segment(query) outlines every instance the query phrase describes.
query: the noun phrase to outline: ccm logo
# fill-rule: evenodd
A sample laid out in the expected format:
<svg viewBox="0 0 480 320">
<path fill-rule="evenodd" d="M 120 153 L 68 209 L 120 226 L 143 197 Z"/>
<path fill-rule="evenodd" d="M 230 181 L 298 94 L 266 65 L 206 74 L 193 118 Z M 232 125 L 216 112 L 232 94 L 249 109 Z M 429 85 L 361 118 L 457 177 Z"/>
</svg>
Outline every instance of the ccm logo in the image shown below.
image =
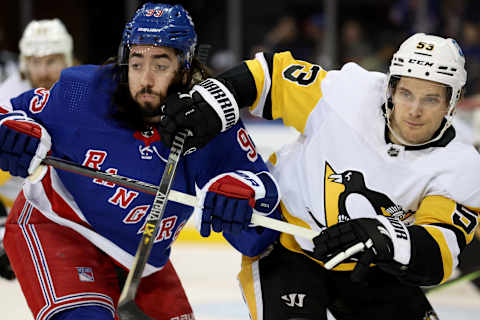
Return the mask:
<svg viewBox="0 0 480 320">
<path fill-rule="evenodd" d="M 434 63 L 430 62 L 424 61 L 413 59 L 409 59 L 409 61 L 407 62 L 420 65 L 425 66 L 432 67 Z"/>
</svg>

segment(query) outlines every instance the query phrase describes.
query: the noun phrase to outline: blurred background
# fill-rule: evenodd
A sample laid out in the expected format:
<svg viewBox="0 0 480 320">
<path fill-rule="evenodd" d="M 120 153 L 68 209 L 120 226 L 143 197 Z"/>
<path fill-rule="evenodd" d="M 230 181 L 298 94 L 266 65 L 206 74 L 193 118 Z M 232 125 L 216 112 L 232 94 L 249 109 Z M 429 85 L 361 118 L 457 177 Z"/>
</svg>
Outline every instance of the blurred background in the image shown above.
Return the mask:
<svg viewBox="0 0 480 320">
<path fill-rule="evenodd" d="M 472 0 L 300 0 L 293 1 L 281 0 L 244 1 L 238 0 L 221 0 L 215 1 L 199 0 L 181 1 L 160 1 L 172 4 L 180 3 L 190 12 L 199 35 L 199 42 L 213 45 L 209 65 L 215 69 L 223 69 L 243 59 L 252 57 L 255 52 L 262 49 L 277 51 L 290 49 L 297 58 L 319 63 L 327 69 L 336 68 L 348 61 L 356 61 L 368 69 L 386 71 L 391 55 L 405 37 L 415 32 L 432 33 L 455 38 L 464 50 L 469 62 L 469 68 L 475 68 L 480 59 L 480 37 L 479 32 L 480 2 Z M 80 63 L 102 63 L 109 57 L 115 55 L 124 24 L 142 1 L 136 0 L 97 1 L 91 0 L 20 0 L 3 2 L 0 14 L 0 50 L 18 54 L 18 42 L 25 27 L 31 20 L 58 18 L 64 22 L 74 39 L 74 53 Z M 475 89 L 477 85 L 475 76 L 469 77 L 471 89 Z"/>
<path fill-rule="evenodd" d="M 468 111 L 480 104 L 477 96 L 480 92 L 480 1 L 468 0 L 300 0 L 293 1 L 281 0 L 221 0 L 215 1 L 197 0 L 162 1 L 171 4 L 181 3 L 190 13 L 195 23 L 200 43 L 212 45 L 208 62 L 209 67 L 215 72 L 220 72 L 262 50 L 275 51 L 290 50 L 296 58 L 318 63 L 325 69 L 337 68 L 349 61 L 357 62 L 368 70 L 387 71 L 391 56 L 405 38 L 415 32 L 431 33 L 455 38 L 463 49 L 466 57 L 468 76 L 464 100 L 460 106 L 460 117 L 471 124 L 473 118 L 469 112 L 463 114 L 464 109 Z M 74 41 L 74 55 L 78 64 L 102 64 L 108 57 L 115 56 L 125 22 L 132 16 L 138 6 L 147 1 L 134 0 L 99 1 L 95 0 L 19 0 L 15 1 L 4 1 L 0 15 L 0 82 L 8 76 L 7 64 L 19 54 L 18 42 L 26 25 L 32 20 L 58 18 L 64 22 Z"/>
<path fill-rule="evenodd" d="M 283 0 L 221 0 L 215 1 L 191 0 L 187 1 L 161 1 L 170 4 L 182 4 L 190 13 L 196 26 L 200 44 L 211 44 L 208 66 L 217 74 L 245 59 L 252 58 L 256 52 L 290 50 L 296 58 L 317 63 L 327 70 L 341 67 L 346 62 L 355 61 L 368 70 L 387 72 L 391 57 L 403 40 L 414 32 L 422 32 L 455 38 L 465 53 L 468 79 L 464 98 L 458 106 L 458 126 L 471 136 L 472 142 L 480 143 L 480 0 Z M 0 13 L 0 84 L 14 69 L 19 53 L 18 42 L 26 25 L 32 20 L 60 18 L 73 36 L 75 64 L 99 64 L 116 55 L 124 25 L 137 7 L 147 1 L 133 0 L 102 1 L 98 0 L 18 0 L 2 2 Z M 240 257 L 219 235 L 203 240 L 192 227 L 186 227 L 176 242 L 172 259 L 193 305 L 198 320 L 221 320 L 249 319 L 235 278 L 240 268 Z M 429 297 L 442 319 L 480 319 L 480 279 L 473 282 L 465 281 L 432 293 Z M 264 160 L 284 144 L 294 140 L 298 134 L 292 129 L 283 127 L 277 121 L 267 123 L 242 115 Z M 0 319 L 31 319 L 17 282 L 0 280 Z M 477 241 L 461 262 L 465 261 L 464 275 L 480 269 L 480 246 Z M 462 274 L 458 270 L 453 277 Z"/>
</svg>

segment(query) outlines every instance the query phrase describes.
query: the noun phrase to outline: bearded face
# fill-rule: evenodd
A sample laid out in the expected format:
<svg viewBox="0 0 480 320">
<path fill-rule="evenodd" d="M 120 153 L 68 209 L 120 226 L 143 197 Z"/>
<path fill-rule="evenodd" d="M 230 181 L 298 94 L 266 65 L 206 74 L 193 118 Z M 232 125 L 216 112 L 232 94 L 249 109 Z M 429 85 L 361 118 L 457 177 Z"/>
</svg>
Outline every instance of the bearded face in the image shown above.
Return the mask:
<svg viewBox="0 0 480 320">
<path fill-rule="evenodd" d="M 175 49 L 167 47 L 163 47 L 143 45 L 135 45 L 130 50 L 128 65 L 128 85 L 131 96 L 136 103 L 140 108 L 146 122 L 149 123 L 157 123 L 160 119 L 160 106 L 166 97 L 171 86 L 180 82 L 179 75 L 180 66 Z"/>
</svg>

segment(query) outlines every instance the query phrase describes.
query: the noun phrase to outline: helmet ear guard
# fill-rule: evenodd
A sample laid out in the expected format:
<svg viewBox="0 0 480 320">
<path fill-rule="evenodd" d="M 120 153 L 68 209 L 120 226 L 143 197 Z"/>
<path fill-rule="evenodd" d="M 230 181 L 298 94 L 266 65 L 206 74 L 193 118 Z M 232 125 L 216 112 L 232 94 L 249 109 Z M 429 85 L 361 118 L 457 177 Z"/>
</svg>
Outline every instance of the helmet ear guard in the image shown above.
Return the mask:
<svg viewBox="0 0 480 320">
<path fill-rule="evenodd" d="M 128 82 L 128 61 L 129 51 L 128 47 L 127 47 L 122 44 L 120 44 L 118 48 L 117 58 L 117 62 L 119 69 L 119 81 L 120 83 L 124 83 Z"/>
<path fill-rule="evenodd" d="M 466 82 L 467 73 L 464 67 L 465 63 L 464 55 L 458 44 L 454 39 L 435 36 L 422 33 L 418 33 L 413 35 L 403 42 L 398 50 L 393 56 L 391 62 L 387 79 L 385 114 L 386 121 L 390 131 L 405 145 L 413 145 L 406 142 L 395 134 L 390 125 L 390 118 L 393 108 L 391 103 L 392 89 L 392 85 L 395 78 L 405 76 L 431 81 L 447 86 L 451 92 L 448 104 L 448 110 L 445 117 L 446 120 L 444 125 L 437 136 L 421 144 L 414 145 L 423 145 L 440 139 L 451 124 L 455 111 L 455 107 L 463 92 L 463 88 Z"/>
</svg>

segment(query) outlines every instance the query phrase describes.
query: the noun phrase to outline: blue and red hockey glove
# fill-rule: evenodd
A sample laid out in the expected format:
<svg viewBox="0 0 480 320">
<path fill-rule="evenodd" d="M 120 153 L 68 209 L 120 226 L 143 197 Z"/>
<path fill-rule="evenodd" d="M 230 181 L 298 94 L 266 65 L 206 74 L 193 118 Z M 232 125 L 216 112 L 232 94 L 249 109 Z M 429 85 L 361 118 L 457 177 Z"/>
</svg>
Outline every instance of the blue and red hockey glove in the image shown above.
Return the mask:
<svg viewBox="0 0 480 320">
<path fill-rule="evenodd" d="M 49 134 L 42 126 L 26 116 L 23 111 L 16 111 L 4 114 L 0 114 L 0 168 L 14 176 L 26 177 L 34 172 L 34 171 L 41 163 L 51 148 L 51 139 Z"/>
<path fill-rule="evenodd" d="M 266 215 L 270 214 L 275 209 L 279 202 L 280 198 L 278 186 L 269 172 L 262 172 L 257 174 L 247 171 L 236 171 L 219 175 L 212 179 L 201 189 L 199 197 L 199 205 L 194 209 L 195 224 L 200 233 L 204 237 L 208 237 L 212 231 L 237 234 L 249 227 L 253 211 L 253 207 L 257 212 Z"/>
</svg>

